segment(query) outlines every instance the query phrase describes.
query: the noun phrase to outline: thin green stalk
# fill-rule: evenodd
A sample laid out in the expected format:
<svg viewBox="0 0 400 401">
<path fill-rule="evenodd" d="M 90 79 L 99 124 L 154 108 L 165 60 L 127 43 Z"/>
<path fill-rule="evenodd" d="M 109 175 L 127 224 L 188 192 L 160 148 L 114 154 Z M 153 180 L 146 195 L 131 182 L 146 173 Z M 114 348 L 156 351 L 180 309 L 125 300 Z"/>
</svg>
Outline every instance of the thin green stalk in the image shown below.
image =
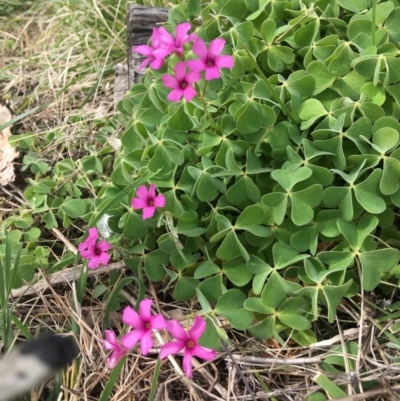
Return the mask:
<svg viewBox="0 0 400 401">
<path fill-rule="evenodd" d="M 15 281 L 17 277 L 18 266 L 21 254 L 22 247 L 19 243 L 14 258 L 14 262 L 12 259 L 12 244 L 10 235 L 7 232 L 5 240 L 5 248 L 4 263 L 0 258 L 0 292 L 1 320 L 2 326 L 0 331 L 1 339 L 3 340 L 5 348 L 7 351 L 12 342 L 14 337 L 13 330 L 11 322 L 12 322 L 12 307 L 8 303 L 9 296 L 14 286 Z"/>
<path fill-rule="evenodd" d="M 112 371 L 107 382 L 105 387 L 99 399 L 99 401 L 108 401 L 111 393 L 115 386 L 115 384 L 117 380 L 121 370 L 124 365 L 126 358 L 125 356 Z"/>
<path fill-rule="evenodd" d="M 204 100 L 204 94 L 203 94 L 199 97 L 203 107 L 203 108 L 208 118 L 209 122 L 213 127 L 216 131 L 217 133 L 219 130 L 218 126 L 214 123 L 214 121 L 209 112 L 207 108 L 206 104 Z"/>
<path fill-rule="evenodd" d="M 267 86 L 275 100 L 280 106 L 283 111 L 289 118 L 292 122 L 297 122 L 297 120 L 294 116 L 289 109 L 276 93 L 273 87 L 268 80 L 264 73 L 258 65 L 256 60 L 245 44 L 241 41 L 243 48 L 259 74 Z"/>
<path fill-rule="evenodd" d="M 29 340 L 33 339 L 34 337 L 21 321 L 18 318 L 14 313 L 10 311 L 9 313 L 10 319 L 21 332 L 26 339 Z"/>
<path fill-rule="evenodd" d="M 77 292 L 77 299 L 79 303 L 82 303 L 85 294 L 87 283 L 88 274 L 88 270 L 87 263 L 84 263 L 81 271 L 81 275 L 78 281 Z"/>
<path fill-rule="evenodd" d="M 371 32 L 371 37 L 372 45 L 375 46 L 376 42 L 376 14 L 377 0 L 373 0 L 372 3 L 372 13 Z"/>
<path fill-rule="evenodd" d="M 157 358 L 154 374 L 150 391 L 148 399 L 148 401 L 153 401 L 156 394 L 156 392 L 158 381 L 161 364 L 161 362 L 160 358 Z"/>
<path fill-rule="evenodd" d="M 262 378 L 260 374 L 256 371 L 253 374 L 256 376 L 261 386 L 264 390 L 267 393 L 271 392 L 271 391 Z M 271 401 L 279 401 L 274 397 L 272 396 L 270 397 Z"/>
</svg>

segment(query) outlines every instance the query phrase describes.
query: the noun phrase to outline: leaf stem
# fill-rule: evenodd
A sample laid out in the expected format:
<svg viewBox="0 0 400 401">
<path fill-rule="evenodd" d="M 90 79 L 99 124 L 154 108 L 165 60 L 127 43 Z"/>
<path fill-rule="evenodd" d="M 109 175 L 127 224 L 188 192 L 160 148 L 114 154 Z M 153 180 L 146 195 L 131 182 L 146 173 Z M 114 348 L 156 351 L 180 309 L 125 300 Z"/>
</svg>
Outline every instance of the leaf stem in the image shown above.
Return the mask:
<svg viewBox="0 0 400 401">
<path fill-rule="evenodd" d="M 207 81 L 206 81 L 204 86 L 202 94 L 199 96 L 198 97 L 200 100 L 202 104 L 204 110 L 208 118 L 210 124 L 216 131 L 216 133 L 220 132 L 218 127 L 215 123 L 207 108 L 207 106 L 204 100 L 205 92 Z"/>
<path fill-rule="evenodd" d="M 377 0 L 372 0 L 372 14 L 371 31 L 371 35 L 372 45 L 375 46 L 376 42 L 376 14 Z"/>
<path fill-rule="evenodd" d="M 244 43 L 240 40 L 243 47 L 249 58 L 253 64 L 259 74 L 267 86 L 275 100 L 280 106 L 284 113 L 289 117 L 292 122 L 297 122 L 297 120 L 294 115 L 293 115 L 289 109 L 274 90 L 273 86 L 271 84 L 268 80 L 264 73 L 258 65 L 256 60 L 253 55 Z"/>
</svg>

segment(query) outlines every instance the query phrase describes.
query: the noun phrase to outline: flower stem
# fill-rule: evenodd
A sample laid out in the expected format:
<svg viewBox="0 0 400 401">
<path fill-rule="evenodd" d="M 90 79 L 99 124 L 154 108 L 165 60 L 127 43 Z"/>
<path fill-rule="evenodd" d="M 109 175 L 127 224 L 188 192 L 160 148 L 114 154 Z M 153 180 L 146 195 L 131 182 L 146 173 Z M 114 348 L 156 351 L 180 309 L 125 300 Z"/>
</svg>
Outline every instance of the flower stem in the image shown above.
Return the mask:
<svg viewBox="0 0 400 401">
<path fill-rule="evenodd" d="M 154 374 L 150 391 L 148 399 L 148 401 L 153 401 L 154 399 L 157 387 L 159 374 L 161 365 L 161 361 L 160 358 L 157 358 L 156 365 L 154 370 Z"/>
<path fill-rule="evenodd" d="M 204 91 L 199 97 L 202 104 L 205 112 L 208 117 L 209 122 L 216 131 L 216 133 L 219 132 L 219 128 L 218 127 L 215 123 L 207 108 L 207 106 L 204 100 L 206 86 L 206 82 L 204 86 Z"/>
</svg>

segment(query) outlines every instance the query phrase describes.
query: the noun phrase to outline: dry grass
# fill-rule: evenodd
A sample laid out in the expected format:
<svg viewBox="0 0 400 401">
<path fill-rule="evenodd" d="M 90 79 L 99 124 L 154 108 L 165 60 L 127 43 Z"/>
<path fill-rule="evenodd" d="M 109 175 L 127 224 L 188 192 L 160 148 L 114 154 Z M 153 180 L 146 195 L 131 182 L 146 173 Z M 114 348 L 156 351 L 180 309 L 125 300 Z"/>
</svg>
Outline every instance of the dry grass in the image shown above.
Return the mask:
<svg viewBox="0 0 400 401">
<path fill-rule="evenodd" d="M 0 94 L 11 99 L 14 109 L 20 114 L 40 105 L 47 105 L 41 111 L 26 118 L 17 127 L 18 133 L 30 133 L 35 138 L 38 154 L 54 162 L 66 157 L 76 158 L 93 139 L 97 120 L 113 115 L 113 66 L 125 58 L 124 25 L 125 2 L 89 2 L 84 1 L 24 2 L 20 0 L 1 7 L 3 14 L 0 18 Z M 344 366 L 332 364 L 328 377 L 337 384 L 343 385 L 348 396 L 341 400 L 400 400 L 398 380 L 400 369 L 391 358 L 398 356 L 396 333 L 390 334 L 390 322 L 378 322 L 377 307 L 368 310 L 366 304 L 381 305 L 384 300 L 376 296 L 366 301 L 361 294 L 352 301 L 340 305 L 337 321 L 332 326 L 323 316 L 312 328 L 322 342 L 314 347 L 299 347 L 289 338 L 283 347 L 273 340 L 259 341 L 230 329 L 227 322 L 220 321 L 229 334 L 230 344 L 213 362 L 202 365 L 196 362 L 194 381 L 187 380 L 180 369 L 180 356 L 163 362 L 156 400 L 301 400 L 321 388 L 312 380 L 322 367 L 327 368 L 327 356 Z M 105 305 L 93 297 L 93 290 L 98 283 L 108 284 L 110 270 L 119 272 L 122 278 L 126 273 L 121 262 L 98 270 L 89 277 L 88 286 L 82 303 L 77 302 L 77 290 L 72 278 L 79 278 L 79 266 L 48 277 L 42 275 L 38 285 L 14 291 L 15 313 L 31 333 L 36 334 L 46 328 L 59 331 L 73 331 L 81 351 L 79 359 L 62 375 L 63 393 L 59 398 L 70 401 L 87 400 L 98 400 L 110 376 L 102 343 Z M 134 352 L 127 358 L 109 401 L 147 400 L 154 373 L 157 354 L 157 349 L 146 358 Z M 147 290 L 158 302 L 157 309 L 169 317 L 181 317 L 197 309 L 197 304 L 172 303 L 161 287 L 152 287 Z M 21 183 L 3 191 L 12 210 L 24 205 Z M 127 304 L 134 305 L 138 294 L 133 284 L 122 292 Z M 53 230 L 53 240 L 76 252 L 74 247 L 63 233 Z M 30 400 L 48 400 L 49 392 L 47 386 L 32 392 Z M 117 332 L 122 332 L 121 316 L 116 313 L 111 315 L 110 324 Z M 349 343 L 358 344 L 358 352 L 352 352 Z M 168 339 L 158 336 L 158 346 Z M 45 142 L 51 134 L 52 141 Z M 354 393 L 362 391 L 362 397 Z"/>
<path fill-rule="evenodd" d="M 364 327 L 356 327 L 361 313 L 357 304 L 345 304 L 341 308 L 336 324 L 331 326 L 322 318 L 314 329 L 326 340 L 312 347 L 298 347 L 290 339 L 283 348 L 275 340 L 261 341 L 248 338 L 242 333 L 227 328 L 230 336 L 230 346 L 213 361 L 205 365 L 196 362 L 194 381 L 187 380 L 180 370 L 180 357 L 164 362 L 160 374 L 158 395 L 160 400 L 262 400 L 266 399 L 287 400 L 303 400 L 309 394 L 321 389 L 312 380 L 318 374 L 320 362 L 335 358 L 344 362 L 344 368 L 326 375 L 334 382 L 345 387 L 349 396 L 346 400 L 366 399 L 381 400 L 395 400 L 400 389 L 397 383 L 400 373 L 400 368 L 392 363 L 389 358 L 397 354 L 386 347 L 387 339 L 372 316 L 366 315 Z M 67 401 L 98 400 L 110 374 L 101 342 L 103 331 L 104 304 L 94 299 L 91 289 L 99 282 L 107 283 L 107 268 L 102 268 L 101 274 L 93 275 L 81 307 L 75 309 L 70 301 L 77 298 L 74 284 L 49 286 L 48 290 L 42 289 L 34 295 L 23 297 L 14 310 L 33 333 L 44 327 L 69 331 L 71 318 L 79 325 L 78 341 L 81 352 L 80 357 L 63 377 L 64 396 Z M 135 400 L 147 400 L 153 377 L 158 346 L 145 358 L 134 352 L 130 354 L 115 385 L 110 401 Z M 158 311 L 162 311 L 166 317 L 178 317 L 191 312 L 196 305 L 168 303 L 159 301 Z M 358 342 L 360 353 L 344 352 L 338 347 L 335 351 L 331 346 L 348 344 Z M 136 289 L 128 287 L 122 294 L 130 305 L 134 305 L 137 296 Z M 118 333 L 122 331 L 120 313 L 114 313 L 110 319 L 110 324 Z M 149 289 L 155 299 L 163 299 L 162 289 L 153 287 Z M 355 388 L 364 390 L 362 398 L 354 393 Z M 123 276 L 124 269 L 119 266 L 110 266 L 109 270 L 119 268 Z M 41 389 L 35 396 L 42 394 L 44 401 L 47 393 Z M 168 339 L 158 336 L 159 346 Z"/>
<path fill-rule="evenodd" d="M 20 114 L 39 105 L 47 105 L 44 109 L 23 120 L 18 129 L 18 133 L 32 133 L 39 140 L 56 128 L 63 133 L 63 137 L 58 139 L 60 143 L 72 141 L 85 129 L 90 129 L 90 124 L 94 117 L 102 117 L 113 110 L 113 65 L 125 57 L 125 46 L 121 23 L 117 24 L 117 19 L 123 11 L 124 5 L 121 0 L 110 9 L 109 14 L 115 13 L 114 20 L 106 20 L 97 8 L 83 2 L 47 2 L 35 5 L 26 12 L 22 5 L 9 15 L 1 17 L 0 50 L 2 65 L 0 79 L 1 95 L 10 98 L 14 109 Z M 92 20 L 97 29 L 87 23 Z M 80 121 L 73 121 L 79 115 Z M 89 9 L 92 15 L 86 15 Z M 58 145 L 53 143 L 53 149 Z"/>
</svg>

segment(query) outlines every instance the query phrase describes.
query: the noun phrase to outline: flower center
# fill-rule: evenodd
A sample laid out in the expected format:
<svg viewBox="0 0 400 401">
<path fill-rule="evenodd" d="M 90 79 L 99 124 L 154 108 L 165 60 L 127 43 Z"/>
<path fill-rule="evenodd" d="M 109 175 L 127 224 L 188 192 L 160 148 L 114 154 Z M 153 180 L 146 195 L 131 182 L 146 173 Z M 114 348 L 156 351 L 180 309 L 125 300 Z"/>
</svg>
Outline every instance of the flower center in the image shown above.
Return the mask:
<svg viewBox="0 0 400 401">
<path fill-rule="evenodd" d="M 207 67 L 213 67 L 214 66 L 214 62 L 212 60 L 208 60 L 206 64 Z"/>
<path fill-rule="evenodd" d="M 194 348 L 195 344 L 193 340 L 189 340 L 186 345 L 187 348 L 192 349 Z"/>
<path fill-rule="evenodd" d="M 187 88 L 188 84 L 186 81 L 182 81 L 180 85 L 181 89 L 183 89 Z"/>
<path fill-rule="evenodd" d="M 149 330 L 150 328 L 151 330 L 151 326 L 150 322 L 146 322 L 144 325 L 145 329 Z"/>
<path fill-rule="evenodd" d="M 148 206 L 154 206 L 154 200 L 149 200 L 148 202 Z"/>
<path fill-rule="evenodd" d="M 102 250 L 96 246 L 95 250 L 95 254 L 97 255 L 101 255 L 102 254 Z"/>
</svg>

